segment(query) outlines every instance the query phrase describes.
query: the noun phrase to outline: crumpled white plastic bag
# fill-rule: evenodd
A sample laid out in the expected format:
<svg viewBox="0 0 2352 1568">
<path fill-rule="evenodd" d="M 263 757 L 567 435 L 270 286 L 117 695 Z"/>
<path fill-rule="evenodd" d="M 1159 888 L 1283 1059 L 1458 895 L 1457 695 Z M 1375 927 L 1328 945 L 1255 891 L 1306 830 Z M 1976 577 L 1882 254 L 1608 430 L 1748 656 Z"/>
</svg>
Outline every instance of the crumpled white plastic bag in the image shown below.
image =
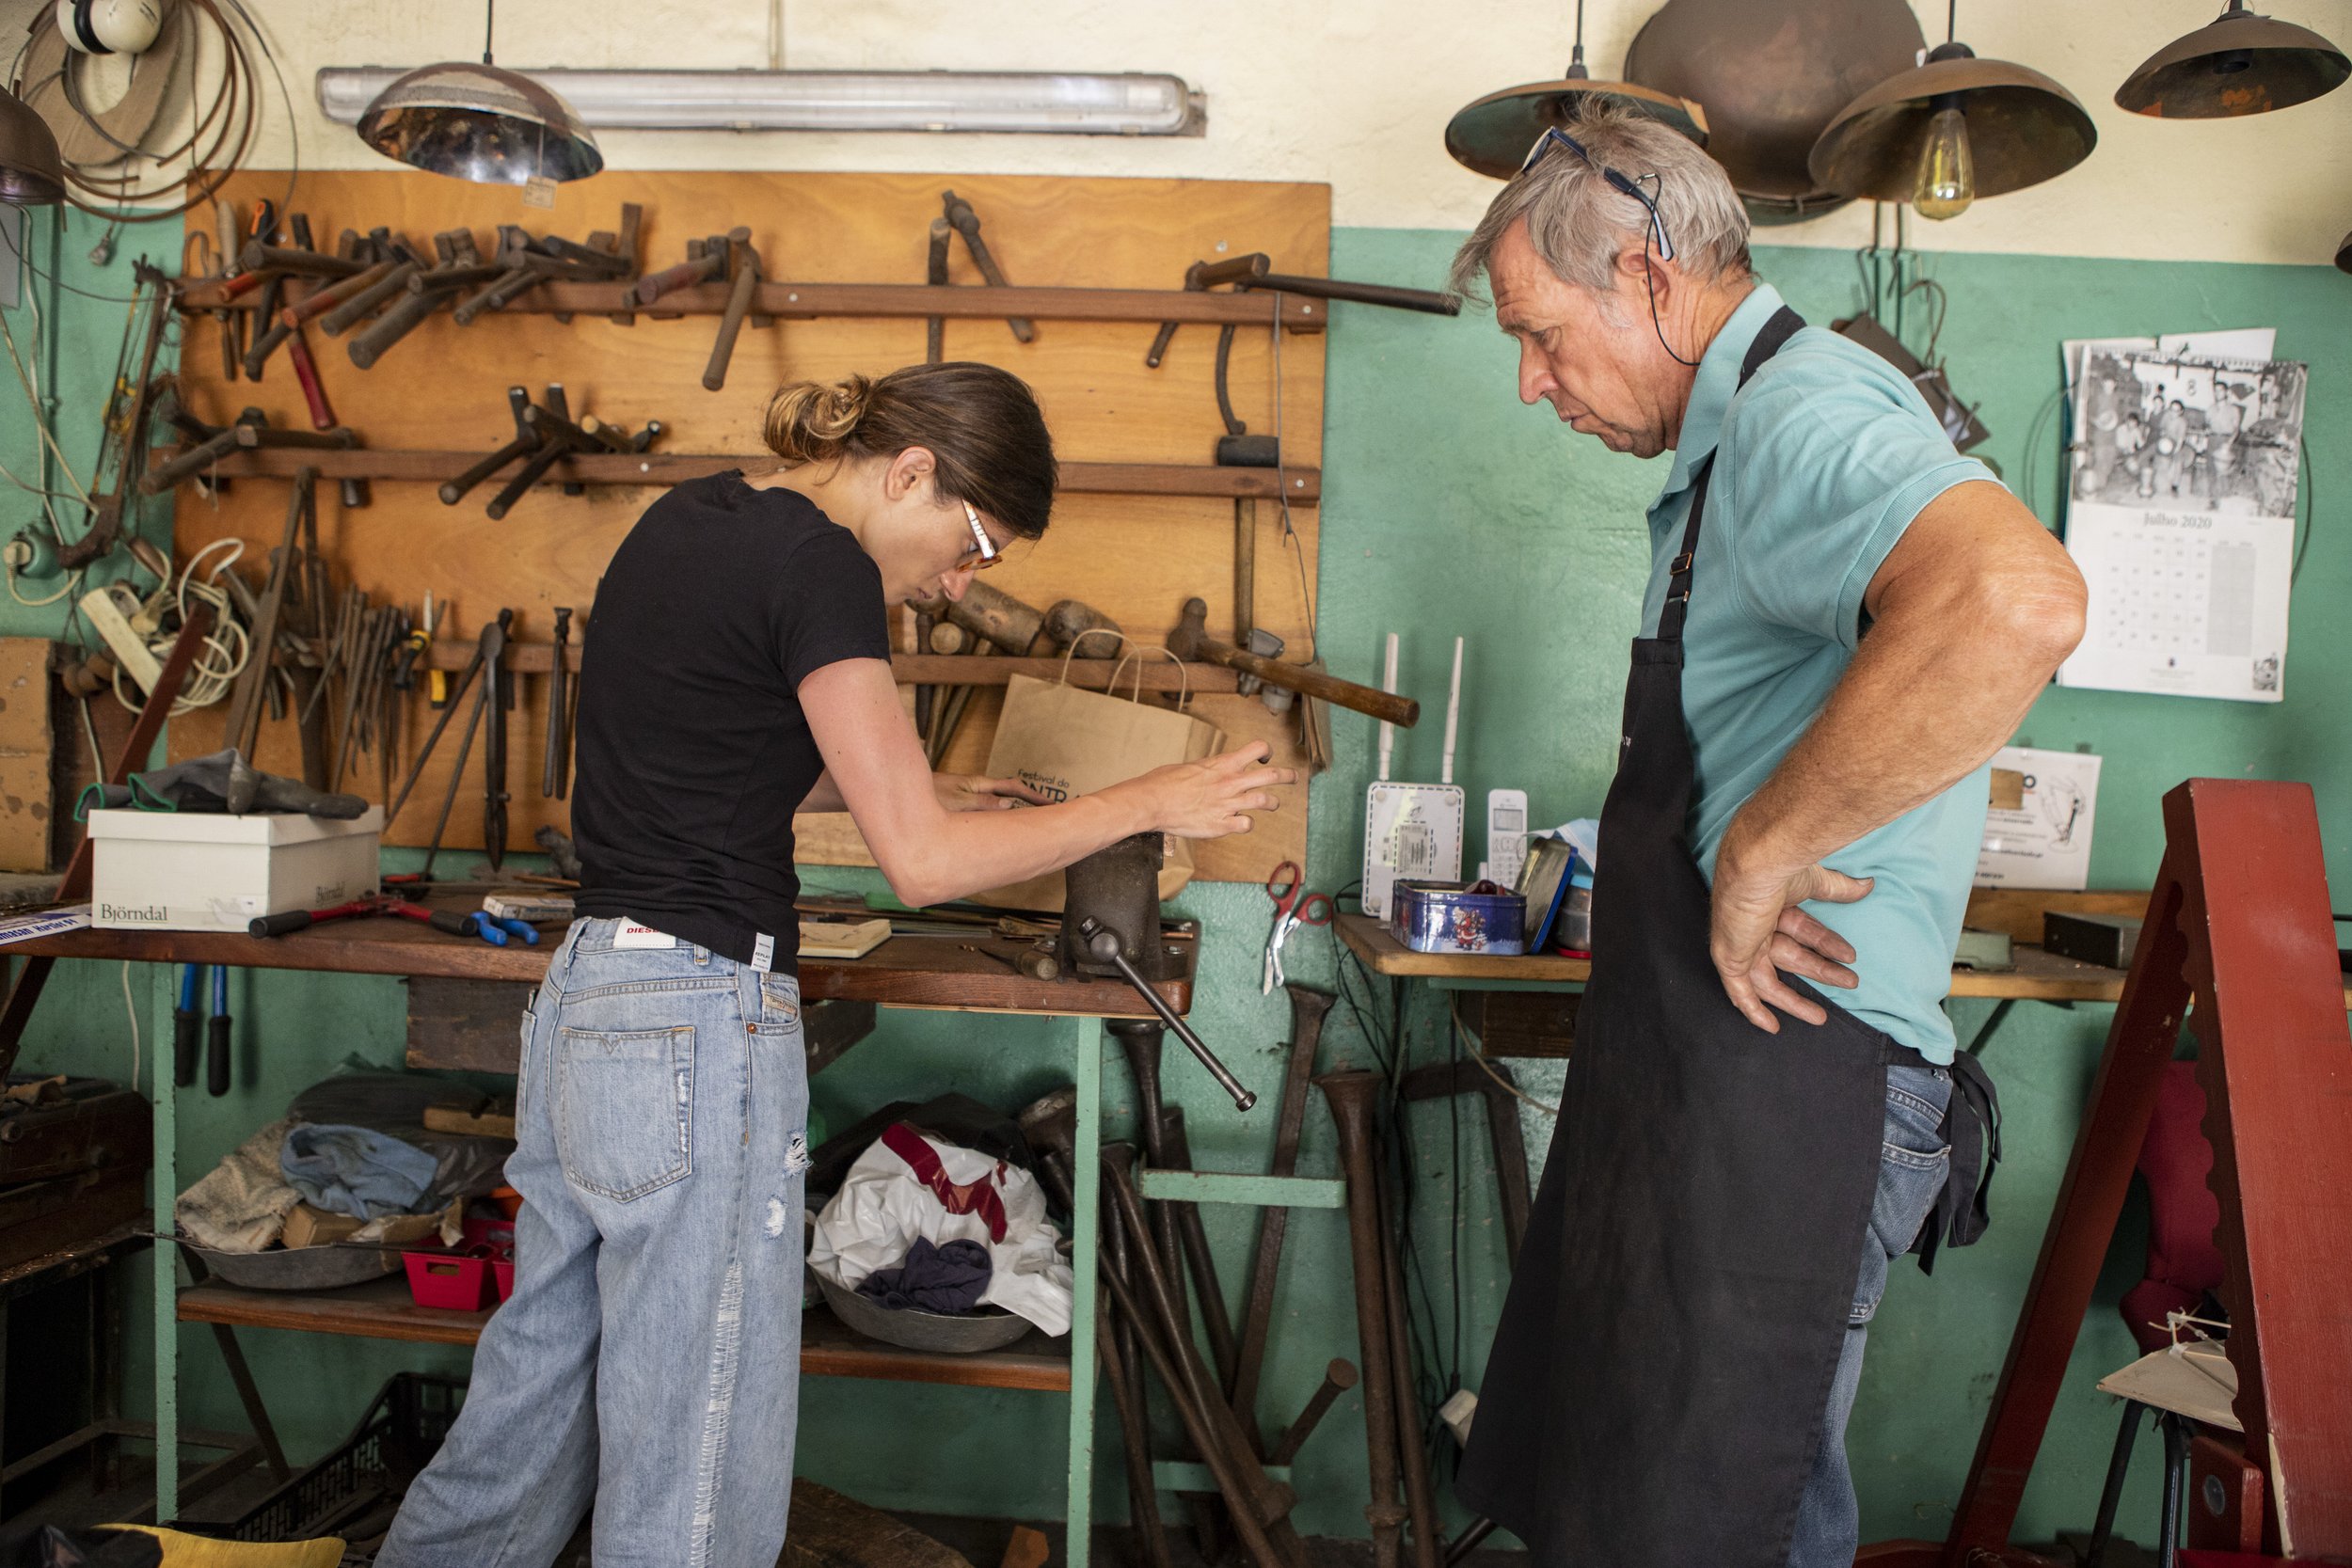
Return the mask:
<svg viewBox="0 0 2352 1568">
<path fill-rule="evenodd" d="M 962 1188 L 984 1182 L 994 1189 L 1007 1223 L 1002 1240 L 992 1239 L 988 1221 L 981 1212 L 953 1213 L 898 1154 L 879 1139 L 861 1155 L 816 1220 L 806 1259 L 810 1267 L 834 1284 L 852 1291 L 872 1272 L 900 1264 L 918 1236 L 940 1245 L 954 1240 L 975 1241 L 991 1254 L 992 1280 L 977 1300 L 1020 1315 L 1052 1337 L 1070 1332 L 1075 1277 L 1057 1251 L 1058 1232 L 1045 1218 L 1045 1198 L 1034 1176 L 1014 1164 L 922 1134 L 951 1181 Z"/>
</svg>

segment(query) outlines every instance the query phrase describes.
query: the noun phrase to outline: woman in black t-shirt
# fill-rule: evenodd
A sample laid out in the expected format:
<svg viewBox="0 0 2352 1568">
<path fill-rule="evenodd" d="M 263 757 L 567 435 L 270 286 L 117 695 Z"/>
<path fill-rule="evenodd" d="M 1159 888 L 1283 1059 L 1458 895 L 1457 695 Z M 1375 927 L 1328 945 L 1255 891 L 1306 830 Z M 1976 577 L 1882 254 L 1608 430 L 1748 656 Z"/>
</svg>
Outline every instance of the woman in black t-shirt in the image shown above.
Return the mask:
<svg viewBox="0 0 2352 1568">
<path fill-rule="evenodd" d="M 1259 743 L 1050 806 L 1009 781 L 931 775 L 889 668 L 889 604 L 961 594 L 1015 540 L 1043 535 L 1057 476 L 1049 436 L 1029 388 L 1004 371 L 950 363 L 777 391 L 763 429 L 778 466 L 681 484 L 649 508 L 608 566 L 582 659 L 574 824 L 584 869 L 577 920 L 526 1016 L 511 1183 L 519 1191 L 516 1291 L 485 1329 L 465 1409 L 439 1455 L 415 1483 L 376 1560 L 380 1568 L 546 1568 L 594 1500 L 597 1563 L 771 1568 L 783 1544 L 797 1410 L 807 1089 L 795 958 L 792 813 L 848 809 L 898 895 L 916 908 L 1046 873 L 1140 831 L 1205 840 L 1245 831 L 1292 778 Z"/>
</svg>

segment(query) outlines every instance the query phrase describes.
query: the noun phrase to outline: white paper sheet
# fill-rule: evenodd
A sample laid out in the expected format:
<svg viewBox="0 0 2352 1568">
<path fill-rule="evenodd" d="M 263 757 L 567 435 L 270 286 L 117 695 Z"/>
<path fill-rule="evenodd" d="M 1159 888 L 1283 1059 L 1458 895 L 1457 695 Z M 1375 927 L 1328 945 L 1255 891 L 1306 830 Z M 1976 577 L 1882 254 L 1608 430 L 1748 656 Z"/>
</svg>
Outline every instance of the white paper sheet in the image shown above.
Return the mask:
<svg viewBox="0 0 2352 1568">
<path fill-rule="evenodd" d="M 0 945 L 87 928 L 91 925 L 91 908 L 87 903 L 41 911 L 0 918 Z"/>
<path fill-rule="evenodd" d="M 2275 702 L 2281 699 L 2306 366 L 2294 362 L 2169 356 L 2084 342 L 2074 390 L 2075 441 L 2066 541 L 2090 587 L 2090 621 L 2082 644 L 2058 673 L 2062 686 Z"/>
<path fill-rule="evenodd" d="M 1994 757 L 1994 784 L 1975 879 L 1977 886 L 2078 891 L 2086 889 L 2101 760 L 2100 755 L 2005 746 Z M 2017 788 L 2017 805 L 2010 806 L 2006 784 Z"/>
</svg>

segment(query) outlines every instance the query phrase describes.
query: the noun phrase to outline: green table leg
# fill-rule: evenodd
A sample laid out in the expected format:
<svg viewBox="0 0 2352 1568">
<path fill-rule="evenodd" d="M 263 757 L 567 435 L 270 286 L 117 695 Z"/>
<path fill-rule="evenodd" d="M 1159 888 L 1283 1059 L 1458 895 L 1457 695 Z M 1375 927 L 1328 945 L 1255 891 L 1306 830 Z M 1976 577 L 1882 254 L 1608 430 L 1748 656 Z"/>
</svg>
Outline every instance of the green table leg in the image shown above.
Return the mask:
<svg viewBox="0 0 2352 1568">
<path fill-rule="evenodd" d="M 180 1481 L 180 1452 L 177 1438 L 177 1336 L 176 1293 L 179 1262 L 175 1244 L 165 1241 L 151 1251 L 154 1275 L 152 1295 L 156 1503 L 155 1520 L 163 1524 L 176 1517 Z M 160 1048 L 152 1053 L 153 1112 L 152 1201 L 155 1229 L 167 1235 L 173 1232 L 177 1186 L 175 1171 L 176 1103 L 170 1031 L 167 1025 L 155 1036 Z M 151 1020 L 155 1010 L 151 1005 L 146 1010 Z M 151 967 L 149 993 L 152 998 Z"/>
<path fill-rule="evenodd" d="M 1070 1568 L 1089 1568 L 1090 1541 L 1096 1380 L 1095 1334 L 1104 1034 L 1099 1018 L 1073 1019 L 1076 1122 L 1073 1179 L 1074 1203 L 1073 1248 L 1073 1288 L 1066 1515 L 1066 1555 Z"/>
</svg>

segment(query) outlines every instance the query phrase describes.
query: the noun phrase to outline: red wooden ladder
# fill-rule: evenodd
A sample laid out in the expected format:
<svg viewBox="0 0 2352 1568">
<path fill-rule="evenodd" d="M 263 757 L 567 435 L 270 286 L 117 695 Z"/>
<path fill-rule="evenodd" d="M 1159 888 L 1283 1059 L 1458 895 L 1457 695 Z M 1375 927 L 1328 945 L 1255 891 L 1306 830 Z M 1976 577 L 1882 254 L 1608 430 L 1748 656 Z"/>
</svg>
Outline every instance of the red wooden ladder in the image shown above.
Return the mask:
<svg viewBox="0 0 2352 1568">
<path fill-rule="evenodd" d="M 2228 1267 L 2229 1354 L 2238 1375 L 2243 1453 L 2201 1441 L 2200 1467 L 2222 1470 L 2233 1507 L 2217 1521 L 2199 1503 L 2190 1507 L 2190 1544 L 2352 1561 L 2352 1048 L 2312 791 L 2301 784 L 2192 779 L 2164 798 L 2167 848 L 2126 986 L 1953 1525 L 1946 1542 L 1897 1541 L 1864 1547 L 1856 1561 L 1876 1568 L 2033 1568 L 2045 1560 L 2009 1545 L 2009 1537 L 2146 1135 L 2163 1068 L 2172 1059 L 2184 1017 L 2195 1032 L 2221 1218 L 2216 1238 Z"/>
</svg>

